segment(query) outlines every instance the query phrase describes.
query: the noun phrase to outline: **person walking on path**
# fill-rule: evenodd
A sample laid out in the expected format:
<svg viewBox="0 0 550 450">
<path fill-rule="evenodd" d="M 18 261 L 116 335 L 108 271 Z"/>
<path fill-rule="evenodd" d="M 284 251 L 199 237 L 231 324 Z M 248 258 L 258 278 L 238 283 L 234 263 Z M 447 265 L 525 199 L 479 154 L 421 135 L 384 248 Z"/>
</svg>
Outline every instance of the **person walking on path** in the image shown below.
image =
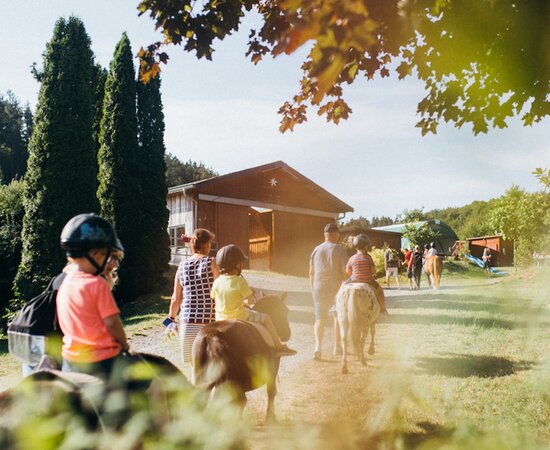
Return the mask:
<svg viewBox="0 0 550 450">
<path fill-rule="evenodd" d="M 400 262 L 399 257 L 394 249 L 388 247 L 384 253 L 384 262 L 386 282 L 386 286 L 389 290 L 390 286 L 390 280 L 392 276 L 395 278 L 398 290 L 400 288 L 400 284 L 399 280 L 398 273 Z"/>
<path fill-rule="evenodd" d="M 219 275 L 219 271 L 215 259 L 209 256 L 212 242 L 215 237 L 211 232 L 205 229 L 199 228 L 193 234 L 189 242 L 192 255 L 189 259 L 181 262 L 176 273 L 173 292 L 170 305 L 167 332 L 173 332 L 178 330 L 176 318 L 179 312 L 179 328 L 181 356 L 184 363 L 191 362 L 191 354 L 193 342 L 200 329 L 206 324 L 215 320 L 215 305 L 211 295 L 212 286 L 214 281 Z"/>
<path fill-rule="evenodd" d="M 407 248 L 405 251 L 404 264 L 406 269 L 406 273 L 409 290 L 413 290 L 413 276 L 412 271 L 410 268 L 410 263 L 412 256 L 413 253 L 411 249 Z"/>
<path fill-rule="evenodd" d="M 346 267 L 348 257 L 343 247 L 338 244 L 339 236 L 339 231 L 336 223 L 328 223 L 324 229 L 324 242 L 316 247 L 311 254 L 309 276 L 313 298 L 315 318 L 314 329 L 315 343 L 314 360 L 321 360 L 322 344 L 324 334 L 324 328 L 328 320 L 328 311 L 335 302 L 336 295 L 343 281 L 347 278 Z M 341 350 L 338 321 L 334 316 L 335 354 Z"/>
<path fill-rule="evenodd" d="M 414 280 L 414 290 L 420 290 L 420 283 L 423 264 L 423 254 L 422 250 L 420 246 L 416 245 L 412 255 L 409 262 L 408 271 L 412 276 Z"/>
<path fill-rule="evenodd" d="M 482 257 L 483 264 L 483 268 L 487 277 L 491 277 L 491 260 L 492 256 L 491 251 L 489 247 L 485 247 Z"/>
</svg>

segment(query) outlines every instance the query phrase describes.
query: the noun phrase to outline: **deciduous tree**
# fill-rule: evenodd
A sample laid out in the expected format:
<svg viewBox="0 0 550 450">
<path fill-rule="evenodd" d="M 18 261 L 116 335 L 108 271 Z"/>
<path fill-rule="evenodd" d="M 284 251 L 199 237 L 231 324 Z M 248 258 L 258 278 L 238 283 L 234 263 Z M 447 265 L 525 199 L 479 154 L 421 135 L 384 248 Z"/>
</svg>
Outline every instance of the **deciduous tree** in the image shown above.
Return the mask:
<svg viewBox="0 0 550 450">
<path fill-rule="evenodd" d="M 494 229 L 508 239 L 514 241 L 514 265 L 517 261 L 521 264 L 531 260 L 531 256 L 534 250 L 538 250 L 545 231 L 544 226 L 544 219 L 548 211 L 548 198 L 540 193 L 528 193 L 517 186 L 512 186 L 503 196 L 498 199 L 490 215 L 490 222 Z"/>
<path fill-rule="evenodd" d="M 283 104 L 279 111 L 282 115 L 280 130 L 284 132 L 307 120 L 308 105 L 316 106 L 318 114 L 335 123 L 348 118 L 351 110 L 344 98 L 343 87 L 363 77 L 370 80 L 377 76 L 386 77 L 393 71 L 400 79 L 414 74 L 425 83 L 426 96 L 418 102 L 419 123 L 422 133 L 435 133 L 440 122 L 450 122 L 458 127 L 470 123 L 475 134 L 487 132 L 489 127 L 505 127 L 507 118 L 520 115 L 525 126 L 539 121 L 550 113 L 549 95 L 550 91 L 550 8 L 549 1 L 531 0 L 512 2 L 505 0 L 345 0 L 211 0 L 203 2 L 192 0 L 142 0 L 138 7 L 140 15 L 148 12 L 165 38 L 140 51 L 142 76 L 145 81 L 159 72 L 159 62 L 167 63 L 168 55 L 161 49 L 168 44 L 182 45 L 186 51 L 195 52 L 198 58 L 212 58 L 214 42 L 238 30 L 244 14 L 254 9 L 261 15 L 262 23 L 259 29 L 251 30 L 247 54 L 255 64 L 267 55 L 291 54 L 306 44 L 310 50 L 302 66 L 303 75 L 297 95 Z"/>
<path fill-rule="evenodd" d="M 0 170 L 2 174 L 0 178 L 0 182 L 7 184 L 13 179 L 18 179 L 22 178 L 25 172 L 28 154 L 27 150 L 29 133 L 27 115 L 31 110 L 27 107 L 24 111 L 15 95 L 9 90 L 5 96 L 0 95 Z"/>
</svg>

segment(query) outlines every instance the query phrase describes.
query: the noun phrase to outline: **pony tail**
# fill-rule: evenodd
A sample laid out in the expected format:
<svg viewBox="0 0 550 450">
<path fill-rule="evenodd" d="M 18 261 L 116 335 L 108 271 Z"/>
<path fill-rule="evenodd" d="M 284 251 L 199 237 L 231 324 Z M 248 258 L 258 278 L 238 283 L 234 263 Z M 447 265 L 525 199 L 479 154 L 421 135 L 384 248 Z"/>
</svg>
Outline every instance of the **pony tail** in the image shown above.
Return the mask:
<svg viewBox="0 0 550 450">
<path fill-rule="evenodd" d="M 223 382 L 222 376 L 225 372 L 225 366 L 223 355 L 228 352 L 222 341 L 216 333 L 212 336 L 206 335 L 202 335 L 199 333 L 193 346 L 193 352 L 192 356 L 193 364 L 193 384 L 209 390 Z"/>
</svg>

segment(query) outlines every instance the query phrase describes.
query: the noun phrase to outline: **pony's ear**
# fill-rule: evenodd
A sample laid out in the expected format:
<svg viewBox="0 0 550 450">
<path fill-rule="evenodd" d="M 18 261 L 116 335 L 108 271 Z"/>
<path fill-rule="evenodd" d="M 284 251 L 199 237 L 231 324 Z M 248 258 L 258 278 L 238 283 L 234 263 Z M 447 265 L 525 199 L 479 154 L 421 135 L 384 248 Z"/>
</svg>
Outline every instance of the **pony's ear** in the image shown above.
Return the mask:
<svg viewBox="0 0 550 450">
<path fill-rule="evenodd" d="M 284 302 L 286 301 L 287 297 L 287 292 L 283 292 L 280 296 L 281 301 Z"/>
</svg>

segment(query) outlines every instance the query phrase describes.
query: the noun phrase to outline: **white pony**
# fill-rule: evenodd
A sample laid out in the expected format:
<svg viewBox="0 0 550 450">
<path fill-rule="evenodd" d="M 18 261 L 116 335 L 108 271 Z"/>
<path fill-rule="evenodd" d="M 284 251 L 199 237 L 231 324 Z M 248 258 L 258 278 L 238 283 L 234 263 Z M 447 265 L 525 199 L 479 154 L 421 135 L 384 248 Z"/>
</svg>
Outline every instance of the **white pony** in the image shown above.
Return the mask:
<svg viewBox="0 0 550 450">
<path fill-rule="evenodd" d="M 339 291 L 336 297 L 336 307 L 341 337 L 343 358 L 342 373 L 348 374 L 347 362 L 348 342 L 349 337 L 353 343 L 355 352 L 363 366 L 367 365 L 364 355 L 364 344 L 366 336 L 370 329 L 371 339 L 368 353 L 372 355 L 374 351 L 375 322 L 380 313 L 380 308 L 375 291 L 370 285 L 363 283 L 350 283 L 342 286 Z"/>
</svg>

